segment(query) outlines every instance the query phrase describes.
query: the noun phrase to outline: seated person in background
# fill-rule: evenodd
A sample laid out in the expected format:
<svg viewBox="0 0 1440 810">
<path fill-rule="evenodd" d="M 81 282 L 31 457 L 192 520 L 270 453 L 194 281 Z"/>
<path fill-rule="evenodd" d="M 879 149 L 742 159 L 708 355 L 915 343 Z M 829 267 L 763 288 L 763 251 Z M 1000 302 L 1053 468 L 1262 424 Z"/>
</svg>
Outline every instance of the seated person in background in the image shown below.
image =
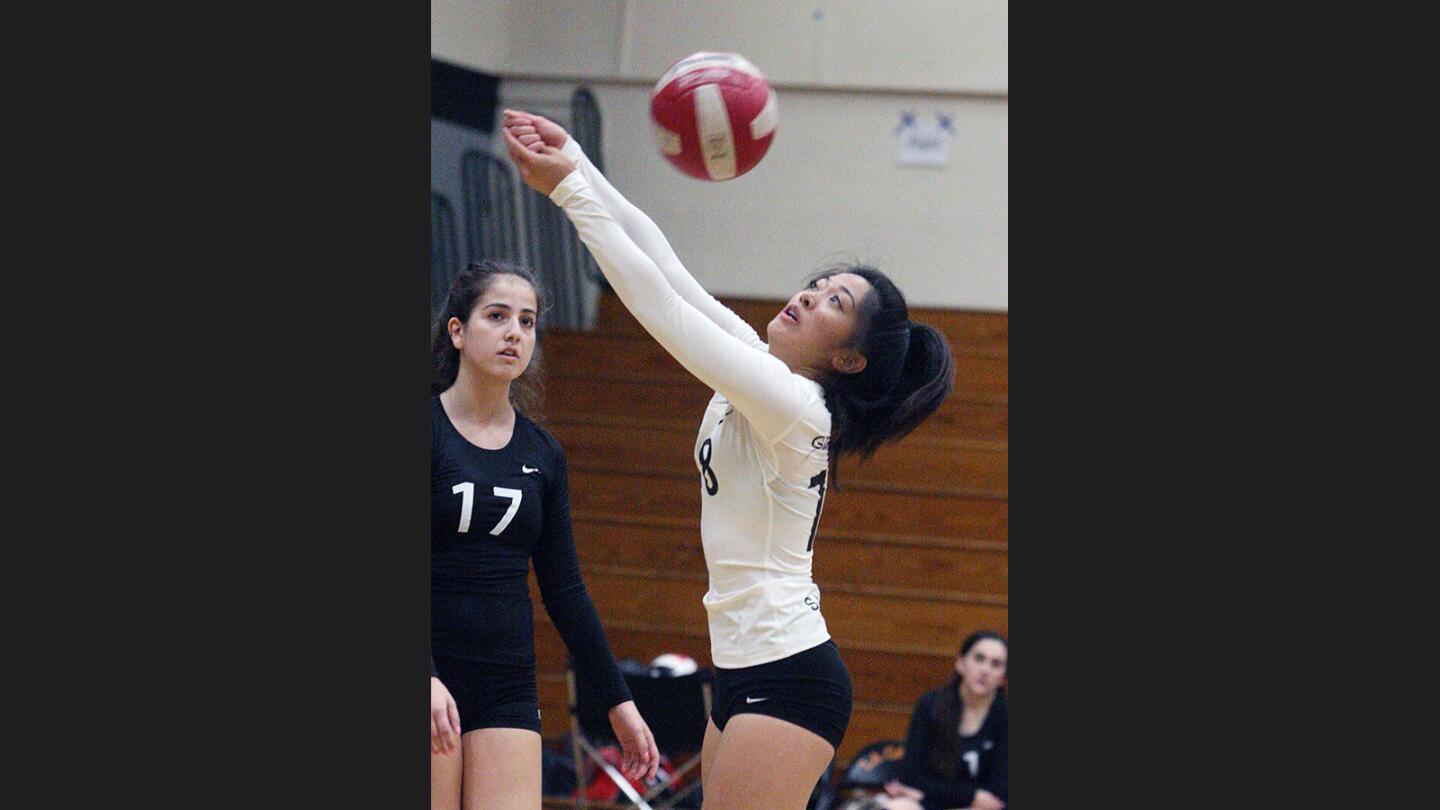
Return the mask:
<svg viewBox="0 0 1440 810">
<path fill-rule="evenodd" d="M 999 810 L 1004 807 L 1008 796 L 1008 715 L 1003 685 L 1007 674 L 1008 643 L 998 632 L 982 631 L 965 638 L 955 663 L 956 673 L 947 687 L 924 694 L 917 703 L 907 733 L 902 780 L 885 784 L 886 796 L 878 797 L 878 805 L 889 810 L 949 810 L 956 808 Z"/>
</svg>

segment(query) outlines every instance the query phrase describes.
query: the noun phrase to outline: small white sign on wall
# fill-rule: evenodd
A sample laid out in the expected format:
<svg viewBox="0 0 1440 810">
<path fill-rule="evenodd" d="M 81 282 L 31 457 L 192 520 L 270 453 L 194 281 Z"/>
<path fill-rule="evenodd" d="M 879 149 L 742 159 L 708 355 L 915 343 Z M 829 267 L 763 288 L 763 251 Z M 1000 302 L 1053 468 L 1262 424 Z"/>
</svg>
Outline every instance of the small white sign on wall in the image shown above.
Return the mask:
<svg viewBox="0 0 1440 810">
<path fill-rule="evenodd" d="M 899 124 L 895 130 L 898 145 L 897 162 L 904 166 L 941 167 L 948 162 L 950 140 L 956 135 L 951 117 L 938 112 L 931 118 L 919 117 L 910 112 L 901 112 Z"/>
</svg>

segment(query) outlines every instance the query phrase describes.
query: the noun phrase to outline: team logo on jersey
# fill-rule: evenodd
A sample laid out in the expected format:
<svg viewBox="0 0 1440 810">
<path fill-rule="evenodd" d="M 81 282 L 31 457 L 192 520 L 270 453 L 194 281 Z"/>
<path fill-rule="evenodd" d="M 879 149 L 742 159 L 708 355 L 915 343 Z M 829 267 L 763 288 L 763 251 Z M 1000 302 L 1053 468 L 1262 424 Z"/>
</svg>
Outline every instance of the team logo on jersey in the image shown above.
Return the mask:
<svg viewBox="0 0 1440 810">
<path fill-rule="evenodd" d="M 814 611 L 819 611 L 819 598 L 818 593 L 814 595 L 807 595 L 804 599 L 804 603 Z"/>
<path fill-rule="evenodd" d="M 830 438 L 829 436 L 820 436 L 813 439 L 811 443 L 813 448 L 819 450 L 823 450 L 828 449 L 828 446 Z"/>
<path fill-rule="evenodd" d="M 522 473 L 527 474 L 538 472 L 540 470 L 537 468 L 533 468 L 526 465 L 522 464 Z"/>
<path fill-rule="evenodd" d="M 990 740 L 985 740 L 982 745 L 983 750 L 989 750 L 993 748 L 994 742 Z"/>
</svg>

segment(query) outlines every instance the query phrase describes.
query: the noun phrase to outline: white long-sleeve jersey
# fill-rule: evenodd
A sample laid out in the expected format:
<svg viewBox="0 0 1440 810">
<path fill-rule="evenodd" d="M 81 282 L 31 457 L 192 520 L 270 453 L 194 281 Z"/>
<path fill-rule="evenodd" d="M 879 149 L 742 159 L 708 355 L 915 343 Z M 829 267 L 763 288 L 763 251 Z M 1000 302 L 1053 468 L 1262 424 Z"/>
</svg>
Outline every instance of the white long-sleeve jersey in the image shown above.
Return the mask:
<svg viewBox="0 0 1440 810">
<path fill-rule="evenodd" d="M 743 320 L 703 290 L 679 262 L 657 225 L 614 190 L 570 137 L 561 151 L 578 165 L 551 193 L 551 200 L 562 207 L 621 300 L 642 325 L 683 366 L 716 392 L 706 408 L 693 451 L 702 485 L 701 533 L 710 586 L 705 598 L 714 664 L 727 670 L 775 661 L 818 645 L 830 638 L 820 607 L 820 593 L 812 578 L 813 540 L 823 505 L 831 419 L 819 384 L 791 371 Z"/>
</svg>

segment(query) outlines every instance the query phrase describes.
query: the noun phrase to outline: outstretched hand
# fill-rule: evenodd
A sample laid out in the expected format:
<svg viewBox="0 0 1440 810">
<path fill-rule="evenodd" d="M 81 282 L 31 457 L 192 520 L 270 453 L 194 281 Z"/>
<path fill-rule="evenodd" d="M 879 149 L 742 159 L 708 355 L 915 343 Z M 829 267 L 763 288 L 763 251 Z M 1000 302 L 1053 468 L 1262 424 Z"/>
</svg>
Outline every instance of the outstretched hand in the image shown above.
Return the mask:
<svg viewBox="0 0 1440 810">
<path fill-rule="evenodd" d="M 647 783 L 654 778 L 658 769 L 660 757 L 653 735 L 632 700 L 617 705 L 609 710 L 609 718 L 617 739 L 620 743 L 623 753 L 622 773 L 626 778 Z"/>
<path fill-rule="evenodd" d="M 558 184 L 576 168 L 573 162 L 561 154 L 559 148 L 543 143 L 538 132 L 522 132 L 531 142 L 528 147 L 509 125 L 502 129 L 509 156 L 518 169 L 522 179 L 529 187 L 547 196 L 551 193 Z M 514 128 L 518 130 L 531 129 L 534 125 L 517 123 Z"/>
</svg>

